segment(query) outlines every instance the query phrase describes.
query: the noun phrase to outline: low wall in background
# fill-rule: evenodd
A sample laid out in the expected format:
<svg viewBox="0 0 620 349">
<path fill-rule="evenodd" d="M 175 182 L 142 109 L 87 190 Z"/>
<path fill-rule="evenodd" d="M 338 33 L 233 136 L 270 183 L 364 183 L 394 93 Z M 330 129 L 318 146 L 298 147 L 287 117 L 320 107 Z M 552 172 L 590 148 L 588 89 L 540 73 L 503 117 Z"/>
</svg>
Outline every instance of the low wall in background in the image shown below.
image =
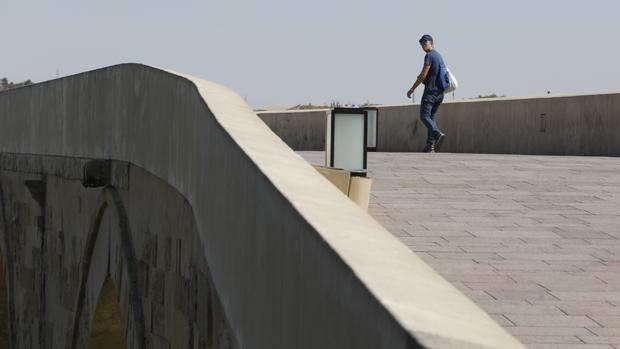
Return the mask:
<svg viewBox="0 0 620 349">
<path fill-rule="evenodd" d="M 325 135 L 326 119 L 329 108 L 309 111 L 284 111 L 262 112 L 257 115 L 290 147 L 295 150 L 314 151 L 323 150 L 325 143 Z"/>
<path fill-rule="evenodd" d="M 551 155 L 620 156 L 620 137 L 615 136 L 620 127 L 620 93 L 546 96 L 527 98 L 499 98 L 467 101 L 445 102 L 438 111 L 437 119 L 440 127 L 448 136 L 442 148 L 443 152 Z M 396 152 L 412 152 L 421 151 L 425 143 L 426 129 L 419 119 L 419 105 L 379 106 L 377 146 L 377 151 Z M 269 113 L 269 119 L 263 119 L 288 145 L 297 145 L 300 141 L 296 139 L 307 134 L 310 126 L 314 130 L 319 127 L 318 117 L 308 111 L 308 119 L 298 114 L 294 120 L 301 120 L 294 125 L 289 120 L 286 133 L 280 131 L 278 120 L 288 118 L 285 114 Z M 324 136 L 312 142 L 304 140 L 305 144 L 311 144 L 312 150 L 324 150 Z M 306 148 L 292 147 L 296 150 L 310 150 Z M 290 131 L 296 129 L 297 133 Z"/>
</svg>

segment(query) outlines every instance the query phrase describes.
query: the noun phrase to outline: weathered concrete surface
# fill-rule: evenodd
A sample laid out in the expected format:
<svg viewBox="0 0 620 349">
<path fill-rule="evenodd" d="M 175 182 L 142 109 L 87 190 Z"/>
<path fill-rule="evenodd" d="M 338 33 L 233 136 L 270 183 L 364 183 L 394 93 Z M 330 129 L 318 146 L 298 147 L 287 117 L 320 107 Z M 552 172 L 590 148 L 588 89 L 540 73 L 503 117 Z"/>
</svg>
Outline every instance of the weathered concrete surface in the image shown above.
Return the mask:
<svg viewBox="0 0 620 349">
<path fill-rule="evenodd" d="M 509 331 L 531 348 L 565 348 L 608 349 L 620 347 L 620 158 L 485 155 L 457 154 L 371 153 L 369 157 L 369 171 L 373 181 L 370 213 L 391 232 L 485 310 Z M 303 152 L 303 156 L 314 163 L 321 163 L 323 154 Z"/>
<path fill-rule="evenodd" d="M 7 288 L 10 294 L 9 307 L 14 314 L 9 325 L 12 348 L 86 348 L 91 336 L 91 326 L 100 292 L 106 278 L 110 278 L 118 291 L 116 295 L 120 308 L 129 348 L 237 348 L 211 279 L 191 208 L 183 196 L 164 182 L 141 169 L 124 163 L 114 163 L 111 188 L 83 188 L 82 171 L 86 159 L 0 154 L 0 208 L 6 221 L 0 222 L 3 256 L 9 256 Z M 35 195 L 26 183 L 41 183 L 44 190 Z"/>
<path fill-rule="evenodd" d="M 257 114 L 270 128 L 275 133 L 291 148 L 297 150 L 313 151 L 324 150 L 325 146 L 325 139 L 327 114 L 331 110 L 324 110 L 302 111 L 263 112 Z"/>
<path fill-rule="evenodd" d="M 503 98 L 453 102 L 447 101 L 440 108 L 437 118 L 440 128 L 448 135 L 442 147 L 444 152 L 472 153 L 567 155 L 620 156 L 620 137 L 615 136 L 620 127 L 620 93 L 604 93 L 606 94 L 561 95 L 526 98 Z M 409 105 L 379 106 L 377 150 L 387 152 L 417 152 L 423 149 L 426 137 L 426 129 L 419 119 L 419 105 Z M 307 135 L 321 126 L 315 118 L 304 118 L 302 113 L 292 120 L 288 114 L 269 113 L 268 123 L 281 138 L 295 150 L 324 150 L 324 138 L 307 139 Z M 282 132 L 280 124 L 286 122 L 286 132 Z M 298 147 L 302 136 L 304 147 Z M 307 111 L 309 116 L 314 111 Z"/>
<path fill-rule="evenodd" d="M 128 162 L 160 178 L 184 196 L 193 211 L 203 251 L 225 314 L 237 343 L 244 348 L 413 348 L 421 346 L 432 348 L 523 348 L 520 344 L 482 311 L 334 187 L 299 156 L 294 153 L 258 118 L 238 95 L 213 83 L 141 65 L 128 64 L 103 69 L 32 86 L 0 93 L 0 152 L 94 158 L 106 158 Z M 135 242 L 137 252 L 144 242 Z"/>
</svg>

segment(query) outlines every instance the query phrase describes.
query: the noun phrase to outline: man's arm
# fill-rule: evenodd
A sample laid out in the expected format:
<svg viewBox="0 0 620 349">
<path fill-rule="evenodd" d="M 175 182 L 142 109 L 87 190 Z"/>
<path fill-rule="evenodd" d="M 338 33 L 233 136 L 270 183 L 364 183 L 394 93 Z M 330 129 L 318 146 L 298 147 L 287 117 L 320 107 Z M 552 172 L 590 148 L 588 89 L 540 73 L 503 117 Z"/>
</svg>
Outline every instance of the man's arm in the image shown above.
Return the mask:
<svg viewBox="0 0 620 349">
<path fill-rule="evenodd" d="M 407 93 L 407 98 L 411 98 L 411 95 L 419 85 L 423 83 L 423 82 L 426 78 L 430 69 L 430 65 L 426 64 L 424 64 L 423 68 L 420 74 L 417 78 L 417 79 L 411 88 Z"/>
</svg>

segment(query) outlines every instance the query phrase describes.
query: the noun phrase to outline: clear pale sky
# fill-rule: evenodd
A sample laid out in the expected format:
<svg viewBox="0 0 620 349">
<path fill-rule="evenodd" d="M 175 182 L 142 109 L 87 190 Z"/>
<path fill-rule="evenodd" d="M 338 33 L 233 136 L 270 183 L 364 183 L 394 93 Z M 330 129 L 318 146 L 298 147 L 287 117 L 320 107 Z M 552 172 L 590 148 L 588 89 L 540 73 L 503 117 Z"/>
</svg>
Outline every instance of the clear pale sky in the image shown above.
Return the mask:
<svg viewBox="0 0 620 349">
<path fill-rule="evenodd" d="M 421 34 L 430 33 L 435 39 L 436 47 L 460 82 L 457 99 L 492 93 L 513 96 L 593 91 L 620 91 L 620 0 L 521 0 L 517 1 L 467 0 L 422 1 L 404 0 L 367 1 L 363 0 L 268 0 L 262 1 L 236 0 L 169 1 L 0 0 L 0 75 L 15 81 L 30 79 L 38 82 L 54 78 L 58 69 L 62 76 L 124 62 L 137 62 L 168 68 L 217 82 L 233 88 L 255 108 L 338 101 L 345 103 L 408 103 L 404 95 L 421 69 L 424 54 L 417 42 Z"/>
</svg>

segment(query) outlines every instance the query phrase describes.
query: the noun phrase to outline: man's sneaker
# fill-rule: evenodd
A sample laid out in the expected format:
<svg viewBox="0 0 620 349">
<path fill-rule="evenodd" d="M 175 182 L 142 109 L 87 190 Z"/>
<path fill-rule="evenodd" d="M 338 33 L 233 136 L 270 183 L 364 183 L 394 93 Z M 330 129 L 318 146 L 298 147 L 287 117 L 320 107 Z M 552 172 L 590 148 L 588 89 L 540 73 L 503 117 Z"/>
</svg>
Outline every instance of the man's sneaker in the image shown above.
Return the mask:
<svg viewBox="0 0 620 349">
<path fill-rule="evenodd" d="M 423 150 L 423 152 L 428 153 L 433 153 L 435 152 L 434 148 L 434 145 L 432 144 L 427 144 Z"/>
<path fill-rule="evenodd" d="M 443 142 L 445 139 L 446 135 L 443 133 L 439 132 L 437 136 L 436 137 L 434 145 L 434 150 L 439 151 Z"/>
</svg>

